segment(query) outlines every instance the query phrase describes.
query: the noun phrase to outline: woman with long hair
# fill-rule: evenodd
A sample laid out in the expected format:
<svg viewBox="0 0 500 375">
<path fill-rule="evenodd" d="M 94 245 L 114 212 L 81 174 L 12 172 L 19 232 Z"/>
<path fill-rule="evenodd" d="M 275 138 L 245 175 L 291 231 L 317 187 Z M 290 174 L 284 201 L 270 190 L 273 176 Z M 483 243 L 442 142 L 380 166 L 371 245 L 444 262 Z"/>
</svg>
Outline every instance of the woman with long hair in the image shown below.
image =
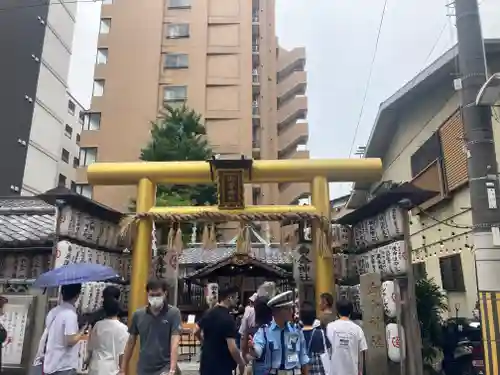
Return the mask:
<svg viewBox="0 0 500 375">
<path fill-rule="evenodd" d="M 119 373 L 121 358 L 124 352 L 126 343 L 129 335 L 127 326 L 119 321 L 119 315 L 121 310 L 119 302 L 114 298 L 109 297 L 103 300 L 104 319 L 97 322 L 91 331 L 88 343 L 89 361 L 89 375 L 116 375 Z"/>
</svg>

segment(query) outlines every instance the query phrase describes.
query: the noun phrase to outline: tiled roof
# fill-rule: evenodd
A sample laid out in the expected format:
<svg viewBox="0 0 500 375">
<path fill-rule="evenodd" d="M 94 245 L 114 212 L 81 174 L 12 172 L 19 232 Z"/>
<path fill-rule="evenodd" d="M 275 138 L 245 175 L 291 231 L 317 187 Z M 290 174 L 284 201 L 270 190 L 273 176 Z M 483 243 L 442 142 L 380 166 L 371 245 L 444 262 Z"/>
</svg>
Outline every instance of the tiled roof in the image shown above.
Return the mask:
<svg viewBox="0 0 500 375">
<path fill-rule="evenodd" d="M 186 278 L 197 279 L 206 277 L 210 274 L 216 270 L 228 265 L 232 265 L 231 255 L 220 260 L 219 262 L 207 265 L 202 268 L 197 270 L 186 276 Z M 275 264 L 267 262 L 263 262 L 253 257 L 248 257 L 246 263 L 250 265 L 254 265 L 276 274 L 284 278 L 290 278 L 292 274 L 279 266 Z"/>
<path fill-rule="evenodd" d="M 232 255 L 236 250 L 235 245 L 230 247 L 221 247 L 211 250 L 209 250 L 197 247 L 184 249 L 179 259 L 179 264 L 209 264 L 218 262 Z M 266 253 L 266 249 L 263 247 L 255 247 L 250 249 L 250 255 L 262 262 L 273 264 L 292 264 L 292 258 L 290 253 L 286 253 L 276 248 L 271 248 L 271 250 Z"/>
<path fill-rule="evenodd" d="M 0 198 L 0 248 L 46 245 L 50 243 L 54 230 L 54 217 L 55 211 L 54 207 L 39 199 L 35 198 L 13 197 L 11 198 Z"/>
</svg>

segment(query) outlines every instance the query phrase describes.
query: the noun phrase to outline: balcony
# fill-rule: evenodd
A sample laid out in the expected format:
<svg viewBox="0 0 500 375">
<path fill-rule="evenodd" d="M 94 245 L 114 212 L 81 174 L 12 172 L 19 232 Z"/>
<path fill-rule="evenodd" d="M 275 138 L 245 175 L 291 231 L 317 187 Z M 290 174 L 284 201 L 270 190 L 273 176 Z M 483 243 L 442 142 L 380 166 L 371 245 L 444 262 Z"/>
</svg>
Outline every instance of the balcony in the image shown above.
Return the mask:
<svg viewBox="0 0 500 375">
<path fill-rule="evenodd" d="M 254 10 L 252 14 L 252 35 L 256 36 L 259 35 L 259 14 L 258 10 Z"/>
<path fill-rule="evenodd" d="M 254 100 L 252 103 L 252 116 L 254 117 L 258 117 L 260 116 L 260 112 L 259 103 L 257 100 Z"/>
<path fill-rule="evenodd" d="M 284 154 L 279 158 L 282 159 L 309 159 L 310 157 L 310 152 L 307 150 L 299 150 L 295 149 L 295 150 L 289 152 L 289 153 Z"/>
<path fill-rule="evenodd" d="M 288 101 L 281 106 L 278 111 L 278 121 L 279 127 L 282 127 L 288 124 L 288 123 L 295 122 L 300 119 L 306 119 L 307 113 L 307 96 L 297 96 L 292 99 Z"/>
<path fill-rule="evenodd" d="M 257 69 L 254 69 L 252 72 L 252 82 L 253 92 L 255 93 L 259 91 L 260 81 L 260 77 L 259 73 Z"/>
<path fill-rule="evenodd" d="M 306 91 L 307 85 L 307 76 L 305 71 L 295 71 L 277 84 L 277 93 L 278 99 L 281 104 L 285 102 L 294 96 L 299 95 L 304 95 Z"/>
<path fill-rule="evenodd" d="M 295 149 L 300 144 L 306 144 L 308 140 L 309 134 L 308 122 L 297 122 L 282 128 L 278 135 L 279 153 L 281 155 L 288 153 L 293 149 Z"/>
<path fill-rule="evenodd" d="M 282 205 L 297 204 L 300 199 L 305 198 L 310 195 L 310 183 L 286 183 L 279 185 L 279 204 Z"/>
<path fill-rule="evenodd" d="M 280 48 L 278 54 L 278 81 L 283 79 L 294 71 L 300 71 L 304 70 L 306 61 L 305 54 L 305 47 L 300 47 L 292 50 L 288 51 L 284 49 Z"/>
<path fill-rule="evenodd" d="M 260 145 L 260 140 L 254 139 L 252 142 L 252 157 L 257 160 L 260 159 L 260 151 L 261 153 Z"/>
</svg>

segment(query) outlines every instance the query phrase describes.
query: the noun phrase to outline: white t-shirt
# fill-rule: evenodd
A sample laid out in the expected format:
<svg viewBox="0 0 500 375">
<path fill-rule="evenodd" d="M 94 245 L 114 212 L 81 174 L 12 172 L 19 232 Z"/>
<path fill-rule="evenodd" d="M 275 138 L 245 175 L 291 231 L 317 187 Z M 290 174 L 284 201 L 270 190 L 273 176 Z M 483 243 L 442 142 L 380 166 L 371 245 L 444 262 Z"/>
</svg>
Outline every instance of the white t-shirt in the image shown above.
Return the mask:
<svg viewBox="0 0 500 375">
<path fill-rule="evenodd" d="M 89 366 L 89 375 L 116 375 L 119 371 L 119 358 L 124 352 L 129 335 L 127 326 L 118 320 L 112 319 L 105 319 L 96 323 L 91 333 L 88 345 L 88 350 L 92 351 L 92 355 Z"/>
<path fill-rule="evenodd" d="M 69 346 L 66 345 L 65 336 L 75 335 L 79 332 L 78 319 L 75 307 L 68 303 L 64 303 L 52 309 L 48 314 L 46 320 L 46 327 L 48 327 L 48 333 L 43 369 L 45 374 L 51 374 L 57 371 L 64 371 L 78 368 L 78 355 L 79 345 Z"/>
<path fill-rule="evenodd" d="M 362 328 L 349 320 L 339 319 L 328 324 L 326 330 L 328 339 L 332 346 L 331 369 L 330 375 L 359 375 L 359 357 L 361 352 L 367 350 L 367 343 Z"/>
<path fill-rule="evenodd" d="M 243 336 L 247 330 L 255 326 L 255 310 L 253 306 L 247 306 L 245 309 L 244 314 L 242 318 L 240 327 L 239 332 Z"/>
</svg>

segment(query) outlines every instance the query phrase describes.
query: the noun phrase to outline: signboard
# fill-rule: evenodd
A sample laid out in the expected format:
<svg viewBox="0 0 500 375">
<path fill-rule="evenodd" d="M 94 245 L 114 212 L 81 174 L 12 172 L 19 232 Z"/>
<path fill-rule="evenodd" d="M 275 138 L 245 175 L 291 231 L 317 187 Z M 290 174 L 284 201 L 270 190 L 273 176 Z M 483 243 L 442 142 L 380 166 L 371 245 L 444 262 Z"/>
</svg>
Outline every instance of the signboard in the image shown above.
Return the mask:
<svg viewBox="0 0 500 375">
<path fill-rule="evenodd" d="M 387 364 L 387 350 L 384 319 L 384 307 L 381 295 L 382 289 L 380 274 L 376 273 L 368 273 L 360 276 L 360 292 L 361 304 L 363 312 L 363 330 L 365 334 L 368 346 L 366 361 L 367 374 L 373 373 L 382 374 L 388 373 Z"/>
<path fill-rule="evenodd" d="M 217 170 L 218 178 L 218 192 L 219 200 L 218 205 L 220 209 L 243 209 L 245 205 L 244 198 L 244 170 Z"/>
<path fill-rule="evenodd" d="M 7 339 L 2 348 L 2 364 L 10 366 L 18 366 L 22 365 L 23 355 L 25 349 L 29 350 L 31 337 L 30 326 L 31 325 L 30 318 L 32 314 L 30 310 L 33 300 L 33 296 L 14 296 L 6 295 L 9 301 L 4 307 L 4 313 L 0 318 L 0 322 L 7 331 Z"/>
</svg>

